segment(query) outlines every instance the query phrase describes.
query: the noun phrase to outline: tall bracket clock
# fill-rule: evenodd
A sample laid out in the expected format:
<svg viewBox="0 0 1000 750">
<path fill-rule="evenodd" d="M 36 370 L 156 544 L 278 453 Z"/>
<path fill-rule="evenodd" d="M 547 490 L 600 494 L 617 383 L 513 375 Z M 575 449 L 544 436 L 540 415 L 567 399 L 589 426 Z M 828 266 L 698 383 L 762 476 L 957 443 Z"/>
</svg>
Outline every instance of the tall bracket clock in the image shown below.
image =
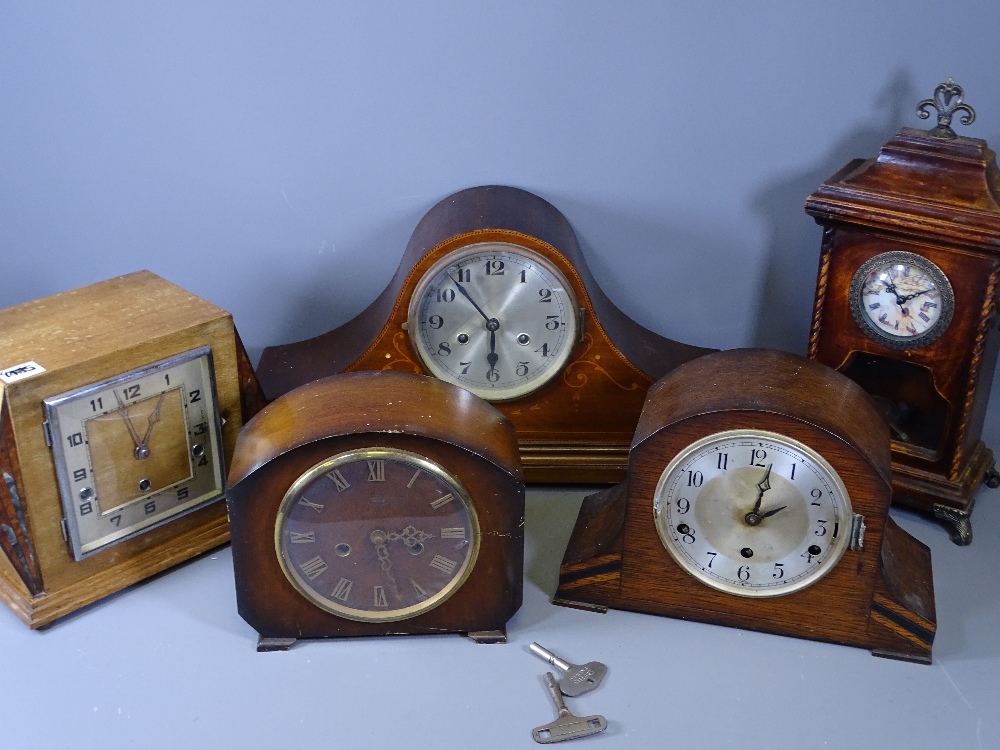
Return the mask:
<svg viewBox="0 0 1000 750">
<path fill-rule="evenodd" d="M 953 115 L 963 113 L 962 123 L 971 124 L 974 114 L 962 100 L 962 88 L 949 79 L 917 108 L 922 119 L 936 107 L 939 125 L 928 132 L 904 127 L 883 146 L 877 158 L 851 161 L 808 198 L 805 209 L 824 228 L 808 356 L 841 371 L 866 389 L 877 400 L 892 427 L 893 501 L 930 512 L 948 524 L 952 539 L 962 545 L 972 541 L 970 516 L 979 485 L 1000 486 L 991 451 L 982 443 L 981 434 L 998 351 L 997 306 L 1000 280 L 1000 176 L 994 154 L 983 140 L 957 136 L 950 126 Z"/>
<path fill-rule="evenodd" d="M 392 370 L 431 375 L 466 389 L 488 401 L 509 418 L 516 428 L 526 480 L 537 482 L 614 482 L 624 477 L 629 442 L 649 385 L 675 367 L 710 350 L 674 342 L 637 325 L 608 299 L 592 277 L 570 224 L 554 206 L 530 192 L 505 186 L 481 186 L 454 193 L 433 206 L 415 228 L 394 278 L 378 299 L 352 321 L 310 340 L 264 349 L 257 372 L 266 397 L 271 400 L 306 382 L 336 373 L 369 370 Z"/>
<path fill-rule="evenodd" d="M 263 403 L 252 370 L 229 313 L 145 270 L 0 310 L 0 468 L 0 600 L 28 625 L 39 627 L 228 540 L 224 495 L 226 470 L 241 424 Z"/>
<path fill-rule="evenodd" d="M 852 380 L 818 363 L 784 352 L 748 349 L 713 353 L 676 369 L 650 389 L 631 447 L 627 481 L 584 500 L 561 566 L 555 603 L 596 611 L 617 608 L 866 648 L 880 656 L 929 664 L 936 623 L 930 550 L 903 530 L 887 515 L 891 497 L 889 429 L 870 398 Z"/>
<path fill-rule="evenodd" d="M 240 434 L 233 462 L 228 496 L 238 611 L 259 634 L 258 651 L 284 650 L 298 639 L 462 632 L 480 642 L 504 642 L 506 623 L 522 603 L 524 492 L 513 425 L 495 409 L 466 390 L 432 378 L 405 373 L 368 371 L 322 378 L 285 394 L 266 406 Z"/>
</svg>

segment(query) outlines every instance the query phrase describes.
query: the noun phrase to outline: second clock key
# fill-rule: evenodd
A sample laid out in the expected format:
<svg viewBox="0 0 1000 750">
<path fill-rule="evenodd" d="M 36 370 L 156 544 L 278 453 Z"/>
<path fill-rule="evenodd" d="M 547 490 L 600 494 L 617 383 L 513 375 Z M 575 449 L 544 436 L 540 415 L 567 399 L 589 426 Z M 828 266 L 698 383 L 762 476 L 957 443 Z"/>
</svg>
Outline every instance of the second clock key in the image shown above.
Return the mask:
<svg viewBox="0 0 1000 750">
<path fill-rule="evenodd" d="M 572 664 L 536 643 L 532 643 L 529 647 L 532 652 L 558 669 L 563 673 L 558 681 L 559 688 L 563 694 L 569 697 L 574 697 L 590 691 L 598 687 L 606 675 L 608 670 L 607 666 L 600 662 L 594 661 L 581 665 Z"/>
</svg>

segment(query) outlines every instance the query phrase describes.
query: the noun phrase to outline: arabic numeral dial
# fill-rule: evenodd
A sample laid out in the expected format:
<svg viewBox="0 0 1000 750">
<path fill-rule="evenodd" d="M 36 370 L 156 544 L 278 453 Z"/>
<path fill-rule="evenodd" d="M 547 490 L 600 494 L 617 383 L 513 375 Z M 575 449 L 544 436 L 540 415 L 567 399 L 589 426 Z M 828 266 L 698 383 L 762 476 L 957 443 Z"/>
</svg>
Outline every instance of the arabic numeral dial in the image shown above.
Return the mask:
<svg viewBox="0 0 1000 750">
<path fill-rule="evenodd" d="M 784 596 L 816 583 L 836 566 L 849 543 L 851 504 L 844 485 L 831 465 L 809 446 L 781 434 L 755 430 L 731 430 L 703 437 L 680 452 L 663 470 L 654 493 L 654 520 L 661 541 L 675 562 L 686 572 L 708 586 L 735 595 L 751 597 Z"/>
<path fill-rule="evenodd" d="M 557 265 L 539 252 L 512 243 L 490 242 L 469 245 L 447 253 L 431 266 L 417 283 L 409 306 L 407 329 L 414 349 L 425 369 L 432 375 L 462 387 L 489 401 L 513 400 L 534 392 L 560 373 L 568 361 L 579 335 L 578 307 L 573 288 Z"/>
</svg>

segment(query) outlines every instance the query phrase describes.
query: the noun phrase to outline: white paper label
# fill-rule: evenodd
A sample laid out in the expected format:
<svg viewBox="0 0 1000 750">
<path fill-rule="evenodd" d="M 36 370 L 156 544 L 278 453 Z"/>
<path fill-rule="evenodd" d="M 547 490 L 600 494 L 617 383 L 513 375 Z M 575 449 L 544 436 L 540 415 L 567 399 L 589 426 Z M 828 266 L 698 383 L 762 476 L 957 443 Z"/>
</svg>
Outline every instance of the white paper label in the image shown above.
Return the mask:
<svg viewBox="0 0 1000 750">
<path fill-rule="evenodd" d="M 9 384 L 44 372 L 45 368 L 33 361 L 29 361 L 24 363 L 7 368 L 0 372 L 0 381 Z"/>
</svg>

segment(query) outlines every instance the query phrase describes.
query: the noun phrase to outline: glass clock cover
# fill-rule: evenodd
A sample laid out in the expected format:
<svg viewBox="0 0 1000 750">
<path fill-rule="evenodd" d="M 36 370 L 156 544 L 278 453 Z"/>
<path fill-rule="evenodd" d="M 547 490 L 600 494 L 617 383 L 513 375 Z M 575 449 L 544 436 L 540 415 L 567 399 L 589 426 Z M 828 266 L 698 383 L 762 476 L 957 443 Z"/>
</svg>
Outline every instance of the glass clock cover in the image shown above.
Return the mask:
<svg viewBox="0 0 1000 750">
<path fill-rule="evenodd" d="M 863 264 L 855 274 L 851 284 L 850 299 L 852 315 L 868 336 L 892 348 L 909 349 L 925 346 L 936 340 L 948 328 L 954 309 L 954 297 L 952 288 L 946 276 L 935 264 L 916 254 L 899 251 L 879 254 Z"/>
<path fill-rule="evenodd" d="M 489 401 L 512 400 L 536 390 L 560 373 L 578 339 L 579 315 L 575 294 L 564 276 L 552 263 L 538 253 L 513 243 L 488 242 L 473 244 L 457 250 L 438 261 L 424 275 L 413 293 L 408 314 L 408 329 L 413 346 L 426 369 L 435 376 L 462 387 Z"/>
<path fill-rule="evenodd" d="M 280 505 L 275 526 L 275 549 L 284 574 L 301 594 L 322 609 L 355 621 L 386 622 L 410 618 L 438 606 L 458 590 L 472 570 L 479 550 L 479 525 L 472 501 L 460 482 L 440 465 L 416 453 L 395 449 L 374 447 L 345 452 L 324 460 L 303 473 L 288 490 Z"/>
<path fill-rule="evenodd" d="M 67 536 L 74 555 L 78 560 L 222 497 L 225 480 L 221 432 L 210 347 L 202 347 L 44 400 L 46 419 L 53 449 L 59 489 L 65 515 Z"/>
<path fill-rule="evenodd" d="M 667 465 L 658 482 L 654 497 L 654 520 L 662 543 L 676 562 L 696 579 L 718 590 L 747 597 L 769 597 L 787 594 L 814 584 L 834 567 L 849 545 L 853 517 L 850 499 L 840 477 L 825 459 L 805 445 L 782 435 L 763 431 L 733 430 L 707 436 L 686 448 Z"/>
</svg>

